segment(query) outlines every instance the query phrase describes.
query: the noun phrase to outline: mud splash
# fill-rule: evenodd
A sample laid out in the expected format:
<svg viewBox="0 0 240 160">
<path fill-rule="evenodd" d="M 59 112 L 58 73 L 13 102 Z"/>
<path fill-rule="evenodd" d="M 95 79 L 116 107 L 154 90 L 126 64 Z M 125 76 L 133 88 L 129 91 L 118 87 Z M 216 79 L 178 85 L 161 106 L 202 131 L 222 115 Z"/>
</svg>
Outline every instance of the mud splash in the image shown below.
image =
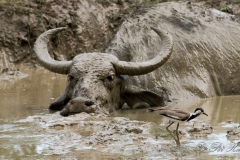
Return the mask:
<svg viewBox="0 0 240 160">
<path fill-rule="evenodd" d="M 46 109 L 52 100 L 60 95 L 64 89 L 66 81 L 65 77 L 40 69 L 27 71 L 32 73 L 26 78 L 22 79 L 16 83 L 13 81 L 2 81 L 0 93 L 1 97 L 0 106 L 0 159 L 14 159 L 18 158 L 33 159 L 116 159 L 135 159 L 139 158 L 146 159 L 157 159 L 194 158 L 198 157 L 205 158 L 222 158 L 227 157 L 240 158 L 240 152 L 237 146 L 240 140 L 229 138 L 230 130 L 234 130 L 239 124 L 240 116 L 239 96 L 235 96 L 206 99 L 199 99 L 180 101 L 174 101 L 167 107 L 177 108 L 181 108 L 185 110 L 192 111 L 197 107 L 203 107 L 210 117 L 201 116 L 196 120 L 189 123 L 180 124 L 180 137 L 182 146 L 180 148 L 176 147 L 175 142 L 169 135 L 165 128 L 168 121 L 164 118 L 154 114 L 146 112 L 146 109 L 132 110 L 123 110 L 116 112 L 109 116 L 97 114 L 89 114 L 83 113 L 65 117 L 60 116 L 59 112 L 51 113 Z M 174 125 L 169 128 L 174 131 L 176 126 Z"/>
</svg>

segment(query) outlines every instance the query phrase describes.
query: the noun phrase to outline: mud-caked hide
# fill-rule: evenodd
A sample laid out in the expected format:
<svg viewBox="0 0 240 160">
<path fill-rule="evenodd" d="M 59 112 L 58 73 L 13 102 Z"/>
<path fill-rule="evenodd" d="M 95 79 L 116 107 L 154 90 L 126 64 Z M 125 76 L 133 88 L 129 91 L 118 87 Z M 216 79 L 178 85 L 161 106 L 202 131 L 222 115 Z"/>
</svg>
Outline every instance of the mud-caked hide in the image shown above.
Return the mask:
<svg viewBox="0 0 240 160">
<path fill-rule="evenodd" d="M 166 88 L 170 93 L 170 99 L 180 99 L 203 98 L 226 95 L 240 95 L 240 76 L 239 72 L 240 64 L 240 24 L 237 16 L 222 12 L 216 9 L 208 8 L 200 3 L 194 3 L 190 2 L 170 2 L 157 4 L 150 8 L 141 9 L 132 14 L 121 26 L 114 37 L 104 51 L 121 58 L 121 60 L 132 61 L 140 61 L 147 60 L 157 55 L 158 51 L 161 47 L 159 44 L 159 38 L 151 32 L 148 32 L 149 25 L 159 28 L 163 28 L 173 36 L 174 45 L 171 57 L 164 66 L 148 74 L 138 76 L 130 77 L 130 79 L 134 85 L 143 86 L 149 89 L 160 87 Z"/>
<path fill-rule="evenodd" d="M 57 61 L 51 58 L 48 52 L 47 45 L 52 35 L 66 29 L 65 27 L 49 30 L 40 35 L 35 44 L 34 49 L 38 58 L 40 63 L 47 69 L 53 72 L 63 74 L 68 74 L 68 80 L 65 92 L 52 103 L 49 108 L 56 110 L 62 110 L 61 114 L 65 116 L 76 113 L 83 112 L 91 113 L 92 112 L 99 112 L 108 113 L 114 110 L 121 109 L 125 102 L 130 108 L 137 108 L 140 106 L 150 107 L 157 106 L 163 106 L 165 94 L 158 94 L 132 85 L 127 82 L 123 75 L 130 75 L 128 76 L 147 74 L 157 69 L 165 63 L 169 58 L 172 52 L 172 47 L 173 45 L 171 36 L 166 32 L 156 28 L 151 28 L 162 40 L 160 52 L 157 56 L 147 61 L 141 62 L 132 62 L 120 61 L 116 56 L 105 53 L 85 53 L 77 55 L 72 61 Z M 152 32 L 149 27 L 149 32 Z"/>
</svg>

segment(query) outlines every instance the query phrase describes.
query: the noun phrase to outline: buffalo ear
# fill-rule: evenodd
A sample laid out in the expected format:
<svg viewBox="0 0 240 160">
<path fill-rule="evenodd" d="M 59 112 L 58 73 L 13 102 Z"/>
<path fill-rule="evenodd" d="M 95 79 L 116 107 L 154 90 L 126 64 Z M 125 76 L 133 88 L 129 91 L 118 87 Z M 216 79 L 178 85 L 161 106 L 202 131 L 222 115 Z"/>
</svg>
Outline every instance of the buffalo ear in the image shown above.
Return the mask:
<svg viewBox="0 0 240 160">
<path fill-rule="evenodd" d="M 157 106 L 164 106 L 164 97 L 161 96 L 153 92 L 139 88 L 140 87 L 132 86 L 129 85 L 125 87 L 125 90 L 122 96 L 124 100 L 130 108 L 154 107 Z"/>
</svg>

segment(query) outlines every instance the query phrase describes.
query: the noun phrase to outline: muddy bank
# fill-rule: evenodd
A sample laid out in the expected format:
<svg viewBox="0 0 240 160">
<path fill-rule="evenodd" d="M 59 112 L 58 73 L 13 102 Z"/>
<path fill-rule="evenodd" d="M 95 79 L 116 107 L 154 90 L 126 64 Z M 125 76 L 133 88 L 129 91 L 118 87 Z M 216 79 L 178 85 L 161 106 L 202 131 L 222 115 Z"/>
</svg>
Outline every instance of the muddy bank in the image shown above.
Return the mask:
<svg viewBox="0 0 240 160">
<path fill-rule="evenodd" d="M 215 9 L 205 7 L 199 3 L 173 2 L 169 2 L 156 5 L 150 8 L 139 10 L 133 15 L 125 21 L 123 23 L 114 38 L 106 49 L 106 52 L 117 55 L 121 59 L 128 61 L 141 61 L 149 59 L 155 56 L 160 49 L 159 41 L 157 35 L 148 27 L 152 26 L 162 28 L 169 32 L 173 37 L 174 42 L 173 53 L 167 63 L 155 72 L 146 75 L 132 78 L 132 82 L 136 85 L 143 86 L 157 91 L 157 87 L 165 87 L 171 92 L 172 98 L 205 98 L 214 96 L 229 95 L 236 95 L 240 93 L 240 81 L 238 69 L 240 64 L 240 23 L 236 21 L 236 17 L 231 14 L 225 13 Z"/>
<path fill-rule="evenodd" d="M 18 0 L 12 1 L 2 0 L 0 3 L 0 26 L 1 24 L 0 33 L 0 72 L 6 68 L 14 68 L 17 63 L 24 64 L 33 67 L 37 64 L 33 50 L 32 51 L 33 45 L 37 37 L 46 30 L 59 27 L 69 27 L 68 31 L 59 35 L 55 38 L 50 46 L 51 54 L 56 60 L 72 59 L 75 55 L 86 52 L 94 52 L 101 51 L 106 44 L 126 17 L 139 7 L 152 5 L 157 2 L 148 3 L 150 2 L 148 1 L 143 2 L 139 0 L 133 2 L 127 1 L 113 1 L 89 0 L 78 1 L 73 0 L 69 1 L 61 0 L 36 0 L 32 1 L 24 0 Z"/>
<path fill-rule="evenodd" d="M 29 75 L 20 71 L 18 70 L 20 69 L 14 68 L 6 68 L 4 69 L 3 69 L 1 74 L 0 75 L 0 80 L 4 80 L 6 81 L 11 80 L 9 81 L 14 80 L 19 80 L 23 78 L 25 78 Z"/>
</svg>

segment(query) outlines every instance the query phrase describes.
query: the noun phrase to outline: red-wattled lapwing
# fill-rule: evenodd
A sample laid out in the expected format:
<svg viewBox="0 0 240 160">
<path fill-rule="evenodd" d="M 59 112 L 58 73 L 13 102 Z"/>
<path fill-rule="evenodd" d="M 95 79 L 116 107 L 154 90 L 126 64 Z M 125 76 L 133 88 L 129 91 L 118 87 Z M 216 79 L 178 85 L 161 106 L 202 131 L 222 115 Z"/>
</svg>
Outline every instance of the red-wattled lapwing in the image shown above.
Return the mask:
<svg viewBox="0 0 240 160">
<path fill-rule="evenodd" d="M 148 109 L 149 112 L 153 112 L 166 117 L 170 119 L 170 123 L 169 124 L 166 128 L 167 130 L 171 135 L 174 139 L 176 141 L 177 145 L 180 145 L 178 130 L 179 124 L 181 122 L 187 122 L 197 117 L 202 114 L 208 116 L 204 111 L 202 108 L 196 108 L 194 112 L 192 113 L 187 112 L 179 109 L 159 108 L 157 109 Z M 176 130 L 177 140 L 168 129 L 174 122 L 178 122 Z"/>
</svg>

